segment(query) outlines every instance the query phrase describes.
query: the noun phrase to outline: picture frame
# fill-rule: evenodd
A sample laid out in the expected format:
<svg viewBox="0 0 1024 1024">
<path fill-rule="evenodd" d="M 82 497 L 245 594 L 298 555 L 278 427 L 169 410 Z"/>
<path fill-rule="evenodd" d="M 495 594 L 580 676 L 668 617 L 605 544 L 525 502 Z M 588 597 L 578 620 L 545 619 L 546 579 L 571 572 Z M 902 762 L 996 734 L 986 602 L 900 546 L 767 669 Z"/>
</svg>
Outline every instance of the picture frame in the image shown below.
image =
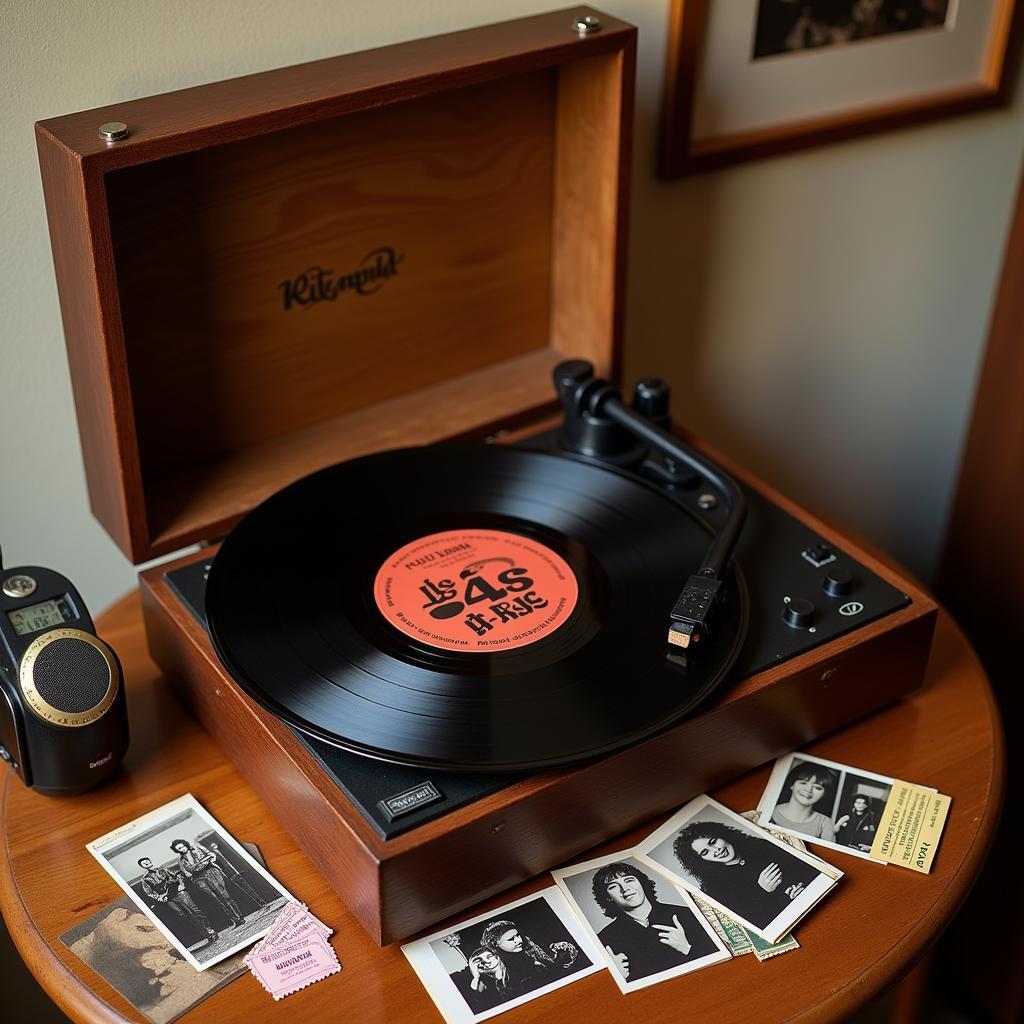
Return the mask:
<svg viewBox="0 0 1024 1024">
<path fill-rule="evenodd" d="M 760 20 L 772 13 L 771 4 L 790 12 L 814 6 L 772 0 L 672 0 L 658 167 L 660 177 L 671 179 L 822 144 L 997 106 L 1006 101 L 1015 42 L 1020 36 L 1021 12 L 1016 0 L 933 0 L 946 17 L 942 24 L 924 24 L 911 30 L 880 31 L 869 38 L 840 39 L 838 29 L 822 42 L 823 34 L 804 47 L 790 50 L 773 49 Z M 804 32 L 786 39 L 790 44 L 808 37 Z"/>
</svg>

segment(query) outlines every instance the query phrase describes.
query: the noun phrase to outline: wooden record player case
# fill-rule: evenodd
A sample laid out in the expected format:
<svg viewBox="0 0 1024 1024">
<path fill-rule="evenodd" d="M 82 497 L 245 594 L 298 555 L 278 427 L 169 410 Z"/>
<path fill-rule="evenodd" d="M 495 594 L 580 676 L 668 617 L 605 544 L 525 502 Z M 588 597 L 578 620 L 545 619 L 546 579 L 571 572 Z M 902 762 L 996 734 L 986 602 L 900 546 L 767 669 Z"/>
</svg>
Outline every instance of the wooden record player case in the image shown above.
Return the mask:
<svg viewBox="0 0 1024 1024">
<path fill-rule="evenodd" d="M 587 357 L 603 376 L 617 377 L 621 339 L 635 46 L 634 28 L 589 8 L 572 9 L 269 72 L 43 121 L 37 127 L 39 157 L 93 513 L 134 563 L 220 538 L 258 502 L 304 474 L 365 452 L 456 437 L 483 437 L 537 420 L 554 409 L 550 370 L 565 357 Z M 399 940 L 712 786 L 914 690 L 922 681 L 936 609 L 926 596 L 844 540 L 845 549 L 912 598 L 907 608 L 733 687 L 697 717 L 637 746 L 583 766 L 538 774 L 386 841 L 364 819 L 289 729 L 246 696 L 219 664 L 206 634 L 165 580 L 166 569 L 211 556 L 209 549 L 141 574 L 150 649 L 185 700 L 379 943 Z M 772 497 L 828 539 L 831 531 L 776 495 Z M 122 122 L 127 136 L 107 142 L 97 130 Z"/>
</svg>

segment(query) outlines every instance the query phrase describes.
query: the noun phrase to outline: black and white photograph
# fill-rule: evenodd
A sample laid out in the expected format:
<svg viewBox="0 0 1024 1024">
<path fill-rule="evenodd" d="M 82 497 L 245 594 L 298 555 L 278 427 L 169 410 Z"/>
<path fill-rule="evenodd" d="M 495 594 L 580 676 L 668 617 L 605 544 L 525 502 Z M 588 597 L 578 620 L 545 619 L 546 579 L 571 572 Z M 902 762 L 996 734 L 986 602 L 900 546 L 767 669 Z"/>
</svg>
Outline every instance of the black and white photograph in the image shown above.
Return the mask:
<svg viewBox="0 0 1024 1024">
<path fill-rule="evenodd" d="M 732 959 L 729 951 L 685 891 L 639 863 L 628 850 L 551 872 L 573 909 L 597 943 L 616 984 L 626 993 Z"/>
<path fill-rule="evenodd" d="M 882 863 L 870 855 L 880 821 L 895 780 L 889 777 L 801 753 L 793 753 L 777 760 L 758 806 L 759 823 L 825 847 Z"/>
<path fill-rule="evenodd" d="M 554 885 L 529 897 L 403 946 L 402 950 L 448 1024 L 466 1024 L 487 1019 L 603 969 L 604 962 L 593 941 L 573 913 L 559 888 Z"/>
<path fill-rule="evenodd" d="M 267 933 L 279 911 L 292 897 L 190 795 L 186 795 L 86 845 L 89 851 L 192 968 L 201 971 L 247 947 Z"/>
<path fill-rule="evenodd" d="M 757 59 L 815 48 L 857 43 L 894 34 L 930 30 L 942 30 L 955 22 L 956 0 L 759 0 L 752 58 Z"/>
<path fill-rule="evenodd" d="M 636 847 L 634 854 L 639 860 L 726 913 L 769 942 L 777 942 L 833 888 L 843 872 L 815 857 L 790 847 L 704 794 L 687 804 L 654 833 Z"/>
<path fill-rule="evenodd" d="M 241 952 L 201 972 L 192 967 L 164 937 L 128 896 L 122 896 L 61 936 L 61 942 L 126 999 L 153 1024 L 169 1024 L 215 991 L 248 971 Z"/>
</svg>

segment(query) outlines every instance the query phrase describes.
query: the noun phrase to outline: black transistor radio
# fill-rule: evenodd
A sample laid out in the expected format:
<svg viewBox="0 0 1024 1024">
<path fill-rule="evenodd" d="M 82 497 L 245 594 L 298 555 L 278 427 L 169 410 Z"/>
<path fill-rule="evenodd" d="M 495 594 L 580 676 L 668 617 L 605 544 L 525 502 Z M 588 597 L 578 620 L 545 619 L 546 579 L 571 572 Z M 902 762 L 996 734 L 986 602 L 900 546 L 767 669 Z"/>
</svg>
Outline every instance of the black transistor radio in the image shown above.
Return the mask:
<svg viewBox="0 0 1024 1024">
<path fill-rule="evenodd" d="M 31 787 L 47 795 L 70 795 L 86 790 L 110 776 L 118 767 L 128 746 L 128 725 L 120 662 L 115 654 L 97 635 L 81 596 L 66 577 L 39 566 L 4 570 L 0 561 L 0 757 Z"/>
</svg>

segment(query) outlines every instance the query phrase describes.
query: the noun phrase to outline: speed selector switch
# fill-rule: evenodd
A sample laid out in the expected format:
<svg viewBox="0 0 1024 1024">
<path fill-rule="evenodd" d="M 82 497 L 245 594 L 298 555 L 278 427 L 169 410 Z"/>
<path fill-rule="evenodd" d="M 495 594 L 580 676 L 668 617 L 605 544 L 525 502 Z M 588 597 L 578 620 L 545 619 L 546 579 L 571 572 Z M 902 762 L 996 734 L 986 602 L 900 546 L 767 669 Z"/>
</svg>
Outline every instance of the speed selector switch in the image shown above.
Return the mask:
<svg viewBox="0 0 1024 1024">
<path fill-rule="evenodd" d="M 848 596 L 853 590 L 853 578 L 849 572 L 840 568 L 833 568 L 828 571 L 823 580 L 822 587 L 825 593 L 832 597 Z"/>
<path fill-rule="evenodd" d="M 813 624 L 815 607 L 811 601 L 801 598 L 793 598 L 786 605 L 782 614 L 783 621 L 790 627 L 796 629 L 807 629 Z"/>
</svg>

